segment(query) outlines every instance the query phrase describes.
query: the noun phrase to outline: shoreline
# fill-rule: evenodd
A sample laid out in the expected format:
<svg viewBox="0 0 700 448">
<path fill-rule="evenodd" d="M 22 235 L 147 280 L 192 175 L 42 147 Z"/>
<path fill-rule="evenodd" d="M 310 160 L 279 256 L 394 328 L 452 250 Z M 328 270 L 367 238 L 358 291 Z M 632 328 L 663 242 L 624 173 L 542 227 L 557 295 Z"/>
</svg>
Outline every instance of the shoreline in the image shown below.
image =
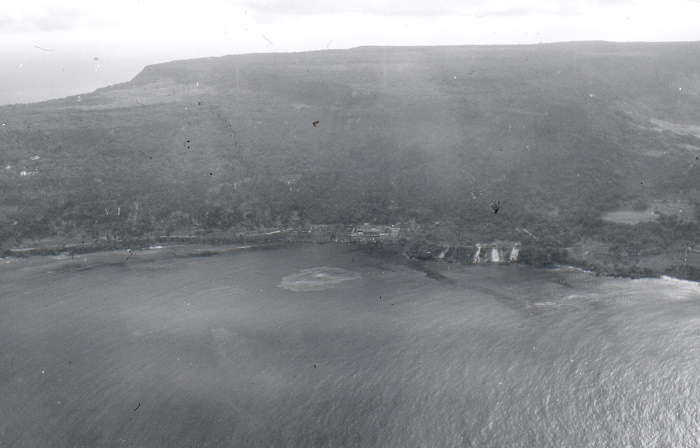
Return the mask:
<svg viewBox="0 0 700 448">
<path fill-rule="evenodd" d="M 561 262 L 556 264 L 555 267 L 564 268 L 569 268 L 599 276 L 614 278 L 640 279 L 647 278 L 651 279 L 672 278 L 684 281 L 688 281 L 700 283 L 700 276 L 691 266 L 673 265 L 668 265 L 665 270 L 660 270 L 648 268 L 641 268 L 635 265 L 628 267 L 619 265 L 597 264 L 571 259 L 566 259 Z"/>
<path fill-rule="evenodd" d="M 155 245 L 136 248 L 129 251 L 125 248 L 96 250 L 70 254 L 65 252 L 57 253 L 51 249 L 43 253 L 24 254 L 19 256 L 12 256 L 0 257 L 0 272 L 7 272 L 22 269 L 45 273 L 66 272 L 81 272 L 104 267 L 122 266 L 126 268 L 152 262 L 192 258 L 200 258 L 230 254 L 243 251 L 272 249 L 290 245 L 290 243 L 229 244 L 186 244 Z M 34 248 L 38 251 L 44 249 Z"/>
<path fill-rule="evenodd" d="M 202 257 L 219 255 L 242 250 L 286 247 L 298 245 L 336 244 L 342 246 L 353 246 L 377 257 L 390 257 L 437 280 L 446 281 L 451 280 L 425 264 L 428 262 L 444 262 L 438 259 L 423 260 L 409 256 L 403 252 L 401 246 L 389 245 L 370 246 L 360 243 L 316 242 L 290 237 L 289 233 L 280 233 L 271 238 L 266 234 L 243 237 L 213 237 L 183 236 L 104 241 L 96 243 L 74 244 L 59 246 L 33 247 L 8 249 L 0 253 L 0 259 L 25 259 L 33 257 L 66 257 L 59 260 L 75 260 L 77 256 L 93 255 L 102 255 L 105 259 L 118 254 L 126 260 L 137 261 L 136 255 L 154 254 L 161 251 L 170 251 L 174 257 Z M 646 278 L 668 278 L 699 283 L 700 279 L 689 276 L 679 275 L 671 269 L 679 267 L 672 266 L 665 271 L 594 264 L 573 259 L 567 259 L 549 266 L 538 266 L 528 263 L 520 262 L 516 264 L 547 269 L 570 269 L 596 276 L 633 279 Z M 120 253 L 129 250 L 133 255 Z M 175 253 L 174 249 L 180 249 L 182 253 Z"/>
<path fill-rule="evenodd" d="M 210 247 L 239 245 L 262 246 L 280 244 L 292 244 L 296 241 L 286 238 L 272 237 L 266 234 L 236 237 L 177 236 L 166 236 L 146 238 L 137 238 L 122 240 L 104 240 L 85 243 L 78 243 L 59 245 L 50 245 L 33 247 L 11 248 L 0 252 L 0 258 L 12 257 L 19 258 L 34 256 L 82 255 L 121 250 L 141 250 L 165 248 L 177 246 L 203 246 Z M 282 237 L 289 236 L 286 234 L 277 234 Z"/>
</svg>

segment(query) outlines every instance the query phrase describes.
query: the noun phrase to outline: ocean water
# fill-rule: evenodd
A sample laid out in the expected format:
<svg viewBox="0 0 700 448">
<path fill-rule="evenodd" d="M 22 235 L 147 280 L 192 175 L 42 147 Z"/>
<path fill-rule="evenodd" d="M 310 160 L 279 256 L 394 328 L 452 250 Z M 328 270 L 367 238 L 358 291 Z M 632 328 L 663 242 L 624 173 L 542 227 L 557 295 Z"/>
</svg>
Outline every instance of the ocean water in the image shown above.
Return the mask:
<svg viewBox="0 0 700 448">
<path fill-rule="evenodd" d="M 435 265 L 445 279 L 351 249 L 328 245 L 237 252 L 208 257 L 146 257 L 137 254 L 125 263 L 70 263 L 67 259 L 38 264 L 8 261 L 0 263 L 0 447 L 277 447 L 700 447 L 700 285 L 668 278 L 635 280 L 601 278 L 571 269 L 541 270 L 518 266 L 477 266 Z"/>
</svg>

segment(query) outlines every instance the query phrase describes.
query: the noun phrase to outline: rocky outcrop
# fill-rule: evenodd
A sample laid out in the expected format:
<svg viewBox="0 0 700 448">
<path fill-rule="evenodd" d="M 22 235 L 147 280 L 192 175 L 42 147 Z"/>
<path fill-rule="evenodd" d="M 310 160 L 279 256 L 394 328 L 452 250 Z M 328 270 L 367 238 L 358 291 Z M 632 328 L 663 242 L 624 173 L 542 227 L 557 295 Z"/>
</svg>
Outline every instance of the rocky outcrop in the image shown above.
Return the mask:
<svg viewBox="0 0 700 448">
<path fill-rule="evenodd" d="M 498 263 L 510 263 L 517 262 L 518 260 L 520 249 L 520 242 L 494 242 L 484 244 L 480 243 L 475 245 L 476 249 L 472 258 L 472 264 Z"/>
<path fill-rule="evenodd" d="M 496 263 L 501 264 L 518 262 L 520 254 L 521 244 L 518 242 L 499 241 L 490 243 L 478 243 L 474 245 L 456 246 L 426 246 L 418 248 L 414 248 L 406 253 L 411 258 L 426 260 L 434 260 L 472 264 L 477 264 Z"/>
</svg>

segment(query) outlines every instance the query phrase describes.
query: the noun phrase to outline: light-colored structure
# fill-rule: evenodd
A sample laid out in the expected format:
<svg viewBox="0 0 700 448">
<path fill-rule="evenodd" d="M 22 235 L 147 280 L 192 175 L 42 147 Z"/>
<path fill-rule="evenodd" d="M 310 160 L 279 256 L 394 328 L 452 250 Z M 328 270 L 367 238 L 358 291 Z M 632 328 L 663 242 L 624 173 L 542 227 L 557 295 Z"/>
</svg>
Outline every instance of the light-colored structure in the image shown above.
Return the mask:
<svg viewBox="0 0 700 448">
<path fill-rule="evenodd" d="M 366 222 L 365 224 L 354 227 L 350 234 L 351 241 L 365 243 L 388 242 L 393 242 L 399 239 L 400 228 L 393 225 L 374 225 Z"/>
<path fill-rule="evenodd" d="M 475 244 L 476 250 L 472 258 L 472 264 L 495 263 L 510 263 L 517 262 L 518 260 L 520 249 L 520 242 L 511 242 L 499 241 L 497 242 L 482 244 Z"/>
</svg>

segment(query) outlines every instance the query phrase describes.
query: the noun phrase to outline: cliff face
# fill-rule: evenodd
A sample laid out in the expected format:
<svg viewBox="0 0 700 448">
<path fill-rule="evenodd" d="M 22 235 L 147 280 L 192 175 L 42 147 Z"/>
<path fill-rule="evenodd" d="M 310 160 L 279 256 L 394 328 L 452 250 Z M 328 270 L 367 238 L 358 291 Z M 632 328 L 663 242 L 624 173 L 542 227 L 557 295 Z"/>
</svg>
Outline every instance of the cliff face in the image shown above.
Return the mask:
<svg viewBox="0 0 700 448">
<path fill-rule="evenodd" d="M 519 242 L 495 242 L 493 243 L 479 243 L 474 245 L 462 246 L 441 246 L 431 247 L 427 246 L 422 248 L 423 250 L 410 252 L 408 255 L 414 258 L 462 263 L 469 264 L 488 264 L 492 263 L 499 264 L 514 263 L 518 262 L 521 245 Z"/>
</svg>

